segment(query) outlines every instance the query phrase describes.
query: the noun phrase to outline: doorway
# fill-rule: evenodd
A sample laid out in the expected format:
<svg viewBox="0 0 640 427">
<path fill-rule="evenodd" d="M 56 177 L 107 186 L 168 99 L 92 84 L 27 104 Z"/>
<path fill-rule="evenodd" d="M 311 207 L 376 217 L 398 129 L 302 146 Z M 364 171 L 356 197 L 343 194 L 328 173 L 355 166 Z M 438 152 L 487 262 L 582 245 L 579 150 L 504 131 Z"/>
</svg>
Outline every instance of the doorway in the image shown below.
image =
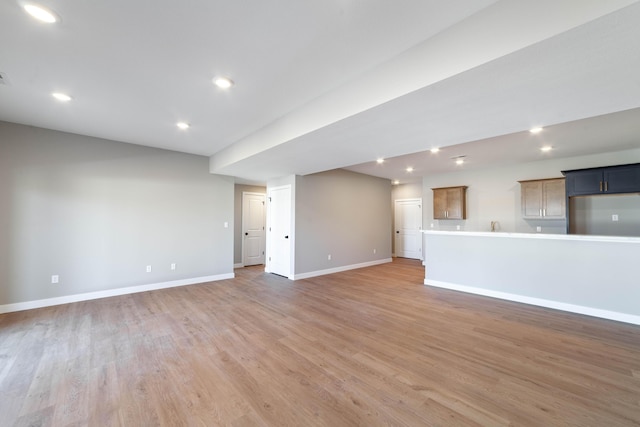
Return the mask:
<svg viewBox="0 0 640 427">
<path fill-rule="evenodd" d="M 422 260 L 422 198 L 418 199 L 396 199 L 394 202 L 395 207 L 394 211 L 395 219 L 394 223 L 395 249 L 395 256 L 400 257 Z"/>
<path fill-rule="evenodd" d="M 267 265 L 267 271 L 276 274 L 289 278 L 291 275 L 291 247 L 293 235 L 291 237 L 291 185 L 276 187 L 269 189 L 268 196 Z"/>
<path fill-rule="evenodd" d="M 248 192 L 242 192 L 242 258 L 243 266 L 259 265 L 265 263 L 265 217 L 266 209 L 265 204 L 266 198 L 265 194 Z"/>
</svg>

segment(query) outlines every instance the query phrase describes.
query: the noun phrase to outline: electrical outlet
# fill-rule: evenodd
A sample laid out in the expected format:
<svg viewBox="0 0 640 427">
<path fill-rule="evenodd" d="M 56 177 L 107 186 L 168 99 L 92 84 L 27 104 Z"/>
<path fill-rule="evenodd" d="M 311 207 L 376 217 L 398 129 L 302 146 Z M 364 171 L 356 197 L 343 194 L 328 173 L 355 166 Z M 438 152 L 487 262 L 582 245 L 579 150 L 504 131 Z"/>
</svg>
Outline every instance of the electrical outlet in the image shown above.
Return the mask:
<svg viewBox="0 0 640 427">
<path fill-rule="evenodd" d="M 462 228 L 460 227 L 462 226 L 458 225 L 456 226 L 457 230 L 460 230 Z"/>
<path fill-rule="evenodd" d="M 229 223 L 228 222 L 224 222 L 224 228 L 228 228 L 229 227 Z"/>
<path fill-rule="evenodd" d="M 171 263 L 170 268 L 172 270 L 176 270 L 176 263 Z"/>
<path fill-rule="evenodd" d="M 619 221 L 619 219 L 618 214 L 612 214 L 612 221 L 617 222 L 615 221 Z"/>
<path fill-rule="evenodd" d="M 328 254 L 328 255 L 327 259 L 330 260 L 332 259 L 331 254 Z"/>
<path fill-rule="evenodd" d="M 151 265 L 147 265 L 146 268 L 146 272 L 148 273 L 152 272 L 152 267 Z"/>
<path fill-rule="evenodd" d="M 541 226 L 537 226 L 536 229 L 537 232 L 541 232 L 542 230 Z"/>
<path fill-rule="evenodd" d="M 59 283 L 59 276 L 57 275 L 52 275 L 51 278 L 51 282 L 52 284 L 56 284 Z"/>
</svg>

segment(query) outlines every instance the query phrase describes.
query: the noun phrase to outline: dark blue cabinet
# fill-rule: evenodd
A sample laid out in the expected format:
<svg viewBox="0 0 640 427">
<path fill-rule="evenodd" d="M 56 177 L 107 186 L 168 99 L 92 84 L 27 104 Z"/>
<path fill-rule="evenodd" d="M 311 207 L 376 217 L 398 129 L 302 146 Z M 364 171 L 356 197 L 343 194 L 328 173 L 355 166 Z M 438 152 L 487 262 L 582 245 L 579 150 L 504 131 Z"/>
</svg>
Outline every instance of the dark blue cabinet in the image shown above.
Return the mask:
<svg viewBox="0 0 640 427">
<path fill-rule="evenodd" d="M 610 194 L 618 194 L 640 192 L 640 164 L 625 165 L 565 171 L 561 171 L 566 178 L 566 196 L 569 197 L 583 195 Z"/>
</svg>

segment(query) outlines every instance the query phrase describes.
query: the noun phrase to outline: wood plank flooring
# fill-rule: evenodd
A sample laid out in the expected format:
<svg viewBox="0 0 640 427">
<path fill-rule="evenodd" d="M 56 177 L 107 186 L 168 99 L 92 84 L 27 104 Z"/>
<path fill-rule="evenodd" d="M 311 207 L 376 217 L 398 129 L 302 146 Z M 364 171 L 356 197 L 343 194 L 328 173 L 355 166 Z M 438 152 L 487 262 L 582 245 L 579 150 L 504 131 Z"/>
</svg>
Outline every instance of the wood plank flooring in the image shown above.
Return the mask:
<svg viewBox="0 0 640 427">
<path fill-rule="evenodd" d="M 418 261 L 398 259 L 392 263 L 295 282 L 262 272 L 262 266 L 236 270 L 236 279 L 0 315 L 0 426 L 349 426 L 629 426 L 640 425 L 640 327 L 423 286 L 423 268 Z"/>
</svg>

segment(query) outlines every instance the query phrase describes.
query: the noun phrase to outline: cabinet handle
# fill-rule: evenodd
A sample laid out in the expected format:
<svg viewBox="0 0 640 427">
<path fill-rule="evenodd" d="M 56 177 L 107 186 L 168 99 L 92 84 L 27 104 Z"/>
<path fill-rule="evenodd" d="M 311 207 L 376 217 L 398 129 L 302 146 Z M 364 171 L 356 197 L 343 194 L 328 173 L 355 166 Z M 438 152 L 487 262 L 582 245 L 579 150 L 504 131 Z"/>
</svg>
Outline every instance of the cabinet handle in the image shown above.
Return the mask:
<svg viewBox="0 0 640 427">
<path fill-rule="evenodd" d="M 599 186 L 599 191 L 602 192 L 603 190 L 603 183 L 604 182 L 600 181 Z"/>
<path fill-rule="evenodd" d="M 607 192 L 608 192 L 608 181 L 605 182 L 605 187 L 604 191 Z"/>
</svg>

